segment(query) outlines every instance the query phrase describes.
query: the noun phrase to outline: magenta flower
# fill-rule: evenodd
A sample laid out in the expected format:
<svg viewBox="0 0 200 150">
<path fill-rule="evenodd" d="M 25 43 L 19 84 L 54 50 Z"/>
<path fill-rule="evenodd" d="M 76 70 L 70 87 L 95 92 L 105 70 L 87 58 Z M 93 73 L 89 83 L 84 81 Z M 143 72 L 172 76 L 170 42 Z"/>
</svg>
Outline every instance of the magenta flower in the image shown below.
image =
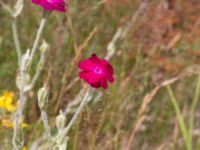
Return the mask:
<svg viewBox="0 0 200 150">
<path fill-rule="evenodd" d="M 114 82 L 113 71 L 114 73 L 112 65 L 107 61 L 108 60 L 102 59 L 97 57 L 96 54 L 91 54 L 93 55 L 89 58 L 85 59 L 81 61 L 80 61 L 78 65 L 81 70 L 79 73 L 79 77 L 83 79 L 91 85 L 92 87 L 97 88 L 102 87 L 105 89 L 109 88 L 108 87 L 108 81 L 112 83 Z"/>
<path fill-rule="evenodd" d="M 49 11 L 56 10 L 63 12 L 65 12 L 67 8 L 66 7 L 65 1 L 63 0 L 32 0 L 32 2 L 43 7 L 45 9 Z"/>
</svg>

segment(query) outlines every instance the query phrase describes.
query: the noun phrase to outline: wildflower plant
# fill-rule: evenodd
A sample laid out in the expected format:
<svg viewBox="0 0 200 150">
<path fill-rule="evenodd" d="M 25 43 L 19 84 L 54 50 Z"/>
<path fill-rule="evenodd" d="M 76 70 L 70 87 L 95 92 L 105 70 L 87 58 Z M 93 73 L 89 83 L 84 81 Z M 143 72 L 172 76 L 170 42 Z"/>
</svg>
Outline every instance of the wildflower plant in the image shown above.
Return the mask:
<svg viewBox="0 0 200 150">
<path fill-rule="evenodd" d="M 70 130 L 73 126 L 75 123 L 77 119 L 79 114 L 80 114 L 84 107 L 89 101 L 94 90 L 94 88 L 98 88 L 103 87 L 105 90 L 107 87 L 107 80 L 114 83 L 114 79 L 113 75 L 114 73 L 112 65 L 107 61 L 108 60 L 98 58 L 95 53 L 91 56 L 93 57 L 80 61 L 78 65 L 80 69 L 82 69 L 79 73 L 79 77 L 85 79 L 85 80 L 90 86 L 85 89 L 83 98 L 68 124 L 65 126 L 66 119 L 65 115 L 67 114 L 61 111 L 60 111 L 59 115 L 56 117 L 55 122 L 57 130 L 57 134 L 52 136 L 48 121 L 48 117 L 46 111 L 45 112 L 48 102 L 48 94 L 49 92 L 46 86 L 42 87 L 38 92 L 38 104 L 41 112 L 41 116 L 45 130 L 46 136 L 50 144 L 48 148 L 55 149 L 66 150 L 69 137 L 68 134 Z M 83 75 L 80 74 L 85 74 Z"/>
<path fill-rule="evenodd" d="M 106 105 L 108 110 L 114 112 L 108 116 L 109 111 L 105 111 L 102 118 L 94 125 L 98 124 L 96 132 L 92 128 L 90 131 L 94 131 L 88 139 L 78 137 L 79 133 L 71 137 L 75 144 L 80 139 L 86 141 L 90 144 L 89 149 L 93 149 L 100 137 L 105 145 L 102 149 L 131 149 L 136 138 L 137 133 L 141 130 L 146 129 L 146 124 L 142 127 L 143 123 L 155 118 L 146 114 L 149 110 L 149 106 L 155 96 L 161 88 L 166 87 L 177 117 L 177 122 L 174 129 L 173 141 L 167 137 L 170 140 L 159 145 L 158 150 L 167 144 L 175 146 L 171 149 L 176 149 L 176 144 L 179 145 L 174 139 L 179 138 L 177 130 L 179 125 L 182 141 L 178 140 L 182 148 L 185 143 L 185 149 L 190 150 L 194 149 L 196 142 L 192 142 L 197 139 L 196 135 L 199 134 L 199 130 L 194 132 L 196 115 L 195 115 L 198 104 L 200 93 L 200 75 L 198 78 L 193 100 L 191 106 L 189 122 L 186 120 L 185 109 L 183 113 L 173 90 L 171 84 L 193 74 L 199 74 L 199 67 L 189 68 L 171 79 L 157 83 L 157 80 L 153 90 L 146 94 L 139 109 L 136 121 L 128 122 L 128 127 L 123 121 L 132 117 L 135 118 L 134 114 L 129 112 L 136 107 L 134 99 L 139 99 L 141 95 L 147 91 L 148 86 L 146 83 L 149 79 L 150 73 L 140 70 L 150 60 L 140 61 L 143 57 L 135 57 L 140 54 L 141 49 L 143 49 L 143 42 L 130 48 L 128 53 L 125 55 L 122 49 L 127 48 L 127 43 L 122 43 L 132 37 L 126 36 L 132 32 L 132 27 L 135 23 L 137 19 L 146 14 L 145 10 L 149 4 L 149 0 L 143 0 L 140 5 L 138 10 L 134 12 L 132 17 L 125 25 L 124 21 L 128 16 L 123 17 L 121 24 L 117 29 L 107 46 L 104 59 L 94 53 L 90 56 L 85 53 L 86 58 L 81 60 L 82 54 L 87 47 L 99 28 L 99 23 L 80 46 L 78 43 L 82 39 L 76 36 L 76 29 L 83 25 L 76 22 L 73 26 L 75 18 L 71 18 L 76 10 L 80 10 L 81 14 L 87 8 L 82 4 L 71 11 L 69 15 L 65 16 L 62 23 L 64 24 L 66 19 L 72 35 L 69 39 L 69 47 L 73 45 L 75 57 L 71 62 L 68 62 L 70 67 L 66 67 L 63 75 L 60 81 L 53 82 L 62 87 L 60 89 L 55 86 L 57 92 L 53 91 L 48 83 L 49 76 L 43 85 L 34 96 L 36 97 L 40 115 L 38 122 L 42 124 L 43 131 L 39 130 L 42 135 L 38 136 L 34 133 L 34 141 L 29 142 L 30 136 L 26 142 L 23 134 L 24 128 L 30 127 L 26 122 L 26 115 L 23 111 L 27 102 L 30 102 L 28 95 L 29 91 L 32 95 L 33 88 L 36 84 L 46 61 L 46 56 L 50 47 L 48 43 L 44 40 L 42 42 L 42 35 L 49 18 L 53 11 L 62 14 L 68 11 L 68 6 L 65 0 L 31 0 L 26 2 L 31 3 L 33 8 L 39 7 L 42 11 L 41 12 L 39 28 L 35 31 L 36 36 L 32 47 L 26 47 L 26 49 L 22 49 L 17 24 L 19 15 L 23 12 L 24 4 L 25 0 L 17 0 L 14 6 L 7 5 L 6 0 L 0 0 L 0 4 L 10 15 L 12 23 L 12 27 L 13 39 L 18 60 L 16 72 L 16 85 L 18 92 L 13 93 L 8 91 L 4 92 L 0 96 L 0 123 L 2 128 L 9 131 L 13 130 L 12 146 L 14 150 L 28 149 L 25 145 L 29 146 L 31 150 L 49 149 L 54 150 L 64 150 L 69 149 L 68 142 L 71 138 L 70 132 L 74 126 L 85 106 L 92 101 L 94 105 L 102 96 L 105 90 L 109 88 L 115 81 L 114 72 L 114 68 L 109 61 L 113 56 L 126 56 L 130 54 L 134 51 L 134 57 L 129 57 L 128 58 L 131 62 L 119 69 L 120 72 L 119 77 L 125 78 L 119 85 L 119 89 L 113 89 L 113 99 L 121 95 L 121 101 L 116 105 L 118 101 L 114 101 L 114 105 Z M 76 89 L 71 90 L 77 81 L 81 82 L 83 86 L 78 93 L 72 100 L 66 102 L 60 111 L 60 104 L 62 104 L 64 96 L 68 91 L 76 92 Z M 108 122 L 107 117 L 114 116 L 111 120 L 115 130 L 105 138 L 102 136 L 98 136 L 100 130 L 103 126 L 103 122 Z M 173 46 L 177 43 L 181 36 L 180 32 L 168 44 L 166 49 L 177 49 Z M 99 10 L 98 7 L 113 2 L 103 1 L 95 3 L 91 10 Z M 129 88 L 128 83 L 137 83 L 136 88 L 128 96 Z M 157 51 L 157 48 L 161 50 L 164 45 L 160 47 L 160 42 L 156 42 L 151 51 Z M 76 69 L 76 76 L 73 80 L 68 82 L 70 76 Z M 90 47 L 99 49 L 96 39 Z M 166 1 L 162 1 L 166 10 L 171 2 Z M 196 31 L 199 24 L 199 19 L 192 32 Z M 114 141 L 105 139 L 110 138 L 115 133 Z M 82 21 L 82 14 L 77 19 L 85 23 L 86 20 Z M 153 78 L 160 80 L 160 73 Z M 48 111 L 54 116 L 49 120 Z M 125 113 L 125 109 L 128 115 L 121 117 L 121 114 Z M 112 121 L 116 118 L 120 118 L 119 122 Z M 123 138 L 121 135 L 127 134 L 128 138 Z M 2 44 L 2 39 L 0 34 L 0 48 Z M 98 142 L 97 149 L 102 147 Z M 114 30 L 115 22 L 111 24 Z M 60 31 L 57 40 L 60 40 Z M 175 19 L 167 19 L 171 22 Z M 161 97 L 166 100 L 169 97 Z M 133 129 L 130 123 L 134 123 Z M 154 143 L 152 149 L 156 149 Z M 0 146 L 0 149 L 8 149 Z M 61 47 L 59 42 L 57 47 Z M 152 57 L 154 52 L 150 52 Z M 139 75 L 135 72 L 139 70 Z M 74 4 L 79 3 L 76 0 Z M 108 24 L 112 21 L 108 20 Z M 36 68 L 32 67 L 36 64 Z M 124 133 L 127 129 L 128 133 Z M 200 138 L 198 136 L 198 144 Z M 96 18 L 96 13 L 93 14 Z M 144 76 L 145 81 L 142 81 Z M 134 103 L 133 106 L 129 103 Z M 172 53 L 173 55 L 178 53 Z M 106 132 L 108 131 L 106 126 Z M 78 147 L 72 149 L 78 149 Z"/>
<path fill-rule="evenodd" d="M 14 94 L 12 92 L 6 91 L 0 96 L 0 108 L 8 112 L 14 112 L 15 111 L 17 107 L 17 103 L 14 103 Z"/>
<path fill-rule="evenodd" d="M 40 58 L 38 62 L 38 64 L 35 75 L 31 78 L 29 71 L 30 71 L 34 56 L 35 56 L 44 27 L 45 26 L 48 12 L 47 13 L 44 9 L 43 14 L 41 21 L 38 31 L 36 35 L 36 38 L 34 43 L 32 49 L 27 49 L 25 53 L 23 54 L 22 54 L 19 37 L 18 35 L 17 22 L 17 18 L 20 14 L 22 11 L 24 5 L 24 1 L 22 0 L 18 0 L 15 5 L 14 8 L 12 8 L 6 4 L 1 1 L 0 2 L 1 5 L 10 13 L 13 18 L 12 28 L 14 41 L 15 43 L 18 59 L 18 64 L 19 70 L 16 77 L 16 84 L 20 92 L 19 101 L 19 105 L 18 105 L 16 113 L 14 117 L 14 123 L 13 144 L 13 148 L 17 150 L 22 148 L 23 146 L 23 134 L 21 126 L 22 121 L 22 117 L 24 106 L 26 102 L 27 97 L 26 96 L 26 92 L 31 90 L 35 84 L 39 76 L 44 64 L 46 52 L 49 46 L 46 42 L 43 42 L 42 46 L 40 48 Z"/>
<path fill-rule="evenodd" d="M 1 118 L 0 119 L 1 119 L 1 123 L 0 124 L 3 126 L 1 127 L 10 128 L 12 129 L 14 126 L 12 119 L 12 115 L 16 110 L 19 103 L 18 102 L 20 101 L 15 101 L 15 97 L 13 92 L 8 91 L 4 91 L 2 95 L 0 97 L 0 108 L 1 112 L 0 114 Z M 24 117 L 22 117 L 21 127 L 23 128 L 27 128 L 28 126 L 28 124 L 24 122 Z"/>
<path fill-rule="evenodd" d="M 90 58 L 80 61 L 78 65 L 81 70 L 79 73 L 79 77 L 83 79 L 87 82 L 93 87 L 96 88 L 102 87 L 105 89 L 109 88 L 108 87 L 108 81 L 112 83 L 114 82 L 113 71 L 114 73 L 112 65 L 107 61 L 108 60 L 102 59 L 97 57 L 96 54 L 92 54 L 92 55 Z"/>
<path fill-rule="evenodd" d="M 42 34 L 48 18 L 51 12 L 51 11 L 55 10 L 61 12 L 67 12 L 67 5 L 64 0 L 32 0 L 32 3 L 38 5 L 42 7 L 42 15 L 41 20 L 36 36 L 35 40 L 31 49 L 27 48 L 27 49 L 23 54 L 21 47 L 20 40 L 18 35 L 17 18 L 23 10 L 24 4 L 24 0 L 18 0 L 13 8 L 4 3 L 0 0 L 0 3 L 3 7 L 6 10 L 10 13 L 13 18 L 12 27 L 13 37 L 15 44 L 18 60 L 18 71 L 16 77 L 16 85 L 19 91 L 19 102 L 15 104 L 13 102 L 13 97 L 12 93 L 5 92 L 0 98 L 0 107 L 10 112 L 14 112 L 13 119 L 13 123 L 11 120 L 7 119 L 2 120 L 2 124 L 6 127 L 13 128 L 13 140 L 12 138 L 13 149 L 18 150 L 22 149 L 24 146 L 23 128 L 29 127 L 24 121 L 23 112 L 27 99 L 27 92 L 33 89 L 36 82 L 39 77 L 44 65 L 46 54 L 49 48 L 49 45 L 44 39 L 40 47 L 39 46 Z M 80 61 L 77 66 L 77 71 L 80 67 L 79 77 L 85 80 L 90 86 L 83 90 L 84 96 L 68 124 L 66 124 L 66 112 L 60 111 L 60 112 L 55 119 L 55 123 L 57 131 L 56 135 L 51 133 L 51 128 L 48 121 L 48 116 L 46 112 L 47 107 L 49 99 L 49 90 L 47 85 L 38 90 L 37 96 L 38 104 L 41 113 L 41 117 L 44 126 L 46 138 L 48 142 L 47 149 L 56 149 L 63 150 L 67 149 L 67 145 L 69 137 L 68 133 L 75 123 L 79 115 L 82 111 L 85 105 L 88 103 L 94 89 L 102 87 L 102 88 L 107 89 L 108 87 L 108 82 L 114 83 L 114 71 L 112 65 L 107 61 L 109 60 L 99 58 L 96 54 L 92 54 L 90 58 Z M 37 62 L 37 66 L 35 74 L 31 78 L 30 72 L 32 67 L 33 61 L 38 49 L 39 49 L 40 58 Z"/>
</svg>

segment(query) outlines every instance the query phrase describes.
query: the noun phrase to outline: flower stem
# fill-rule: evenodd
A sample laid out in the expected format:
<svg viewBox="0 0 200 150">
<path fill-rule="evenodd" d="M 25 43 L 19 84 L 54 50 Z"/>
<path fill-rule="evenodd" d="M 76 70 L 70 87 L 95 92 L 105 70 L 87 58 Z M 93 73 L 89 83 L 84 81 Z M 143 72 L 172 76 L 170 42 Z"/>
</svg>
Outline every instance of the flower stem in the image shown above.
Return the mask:
<svg viewBox="0 0 200 150">
<path fill-rule="evenodd" d="M 21 126 L 21 122 L 23 111 L 25 100 L 25 78 L 24 74 L 26 70 L 21 70 L 21 72 L 20 72 L 22 76 L 22 81 L 20 89 L 20 94 L 19 105 L 15 116 L 14 123 L 13 143 L 13 146 L 15 150 L 20 150 L 22 148 L 23 144 L 23 132 Z M 30 64 L 28 65 L 31 65 L 32 61 L 38 47 L 39 41 L 42 34 L 42 32 L 46 23 L 46 18 L 42 18 L 40 24 L 36 37 L 35 42 L 34 42 L 30 57 Z M 16 22 L 14 22 L 13 25 L 13 31 L 17 31 L 16 28 Z M 18 32 L 13 32 L 14 36 L 14 38 L 18 37 L 16 33 Z M 18 57 L 20 63 L 21 60 L 21 53 Z M 18 64 L 20 65 L 22 64 Z"/>
<path fill-rule="evenodd" d="M 64 129 L 62 135 L 65 137 L 68 133 L 69 131 L 72 127 L 76 121 L 78 117 L 79 113 L 80 114 L 84 107 L 87 102 L 88 98 L 90 94 L 90 88 L 88 88 L 85 95 L 84 96 L 82 101 L 80 105 L 73 116 L 66 128 Z"/>
<path fill-rule="evenodd" d="M 32 89 L 36 83 L 36 82 L 38 79 L 40 75 L 42 70 L 41 65 L 43 68 L 43 64 L 45 60 L 45 53 L 43 53 L 40 55 L 40 59 L 37 65 L 38 65 L 36 69 L 36 71 L 32 79 L 30 84 L 25 87 L 24 90 L 26 92 Z"/>
<path fill-rule="evenodd" d="M 23 145 L 23 132 L 21 127 L 22 117 L 23 110 L 25 97 L 24 86 L 24 73 L 22 70 L 21 74 L 22 72 L 22 80 L 23 78 L 22 83 L 20 88 L 20 92 L 19 105 L 17 109 L 17 110 L 14 122 L 14 126 L 13 141 L 13 145 L 15 150 L 17 150 L 21 149 L 21 148 Z"/>
<path fill-rule="evenodd" d="M 48 121 L 48 117 L 45 111 L 43 110 L 41 110 L 41 116 L 45 130 L 46 135 L 48 139 L 52 136 L 51 135 Z"/>
<path fill-rule="evenodd" d="M 21 53 L 21 48 L 18 34 L 17 25 L 17 18 L 15 17 L 13 17 L 12 26 L 13 37 L 16 49 L 18 59 L 18 63 L 20 63 Z"/>
<path fill-rule="evenodd" d="M 32 62 L 32 61 L 38 47 L 39 41 L 41 37 L 44 27 L 46 23 L 47 18 L 46 20 L 46 18 L 42 18 L 40 24 L 36 37 L 35 41 L 33 45 L 33 47 L 31 51 L 30 60 L 30 66 Z"/>
</svg>

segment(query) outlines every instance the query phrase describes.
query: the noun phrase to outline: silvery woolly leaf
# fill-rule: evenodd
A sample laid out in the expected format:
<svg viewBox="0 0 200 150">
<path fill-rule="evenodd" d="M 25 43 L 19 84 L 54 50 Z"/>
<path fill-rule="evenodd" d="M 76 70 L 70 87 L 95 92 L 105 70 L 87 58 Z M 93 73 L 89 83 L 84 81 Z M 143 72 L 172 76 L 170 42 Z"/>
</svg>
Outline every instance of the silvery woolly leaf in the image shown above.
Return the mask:
<svg viewBox="0 0 200 150">
<path fill-rule="evenodd" d="M 9 5 L 7 5 L 0 0 L 0 6 L 1 4 L 3 8 L 7 11 L 12 14 L 12 11 Z"/>
<path fill-rule="evenodd" d="M 24 73 L 18 72 L 16 78 L 16 85 L 19 90 L 22 90 L 24 86 L 25 88 L 30 82 L 30 75 L 28 73 Z"/>
<path fill-rule="evenodd" d="M 13 10 L 12 15 L 14 17 L 16 17 L 22 12 L 24 4 L 24 0 L 18 0 L 15 5 Z"/>
<path fill-rule="evenodd" d="M 48 90 L 45 86 L 41 88 L 40 88 L 37 94 L 38 98 L 38 104 L 40 109 L 43 110 L 45 107 L 47 105 L 49 92 Z"/>
<path fill-rule="evenodd" d="M 28 49 L 25 54 L 22 55 L 20 63 L 20 69 L 21 71 L 25 71 L 27 68 L 29 64 L 30 58 L 30 50 Z"/>
<path fill-rule="evenodd" d="M 62 143 L 64 144 L 59 145 L 59 150 L 66 150 L 67 146 L 67 143 Z"/>
</svg>

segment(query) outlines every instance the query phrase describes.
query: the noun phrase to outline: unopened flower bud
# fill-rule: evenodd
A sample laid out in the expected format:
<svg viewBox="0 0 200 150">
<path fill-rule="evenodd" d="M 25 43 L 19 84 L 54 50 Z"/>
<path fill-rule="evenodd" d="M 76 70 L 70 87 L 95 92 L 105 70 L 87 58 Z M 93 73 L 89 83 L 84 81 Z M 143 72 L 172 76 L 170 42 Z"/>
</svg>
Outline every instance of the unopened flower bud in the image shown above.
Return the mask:
<svg viewBox="0 0 200 150">
<path fill-rule="evenodd" d="M 45 60 L 41 60 L 38 64 L 37 66 L 37 70 L 42 70 L 45 62 L 43 61 Z"/>
<path fill-rule="evenodd" d="M 43 88 L 40 88 L 37 94 L 38 98 L 38 104 L 40 109 L 43 110 L 45 107 L 48 101 L 48 91 L 46 87 L 41 87 Z"/>
<path fill-rule="evenodd" d="M 16 85 L 18 89 L 22 90 L 23 87 L 25 87 L 29 84 L 30 80 L 30 75 L 28 73 L 24 72 L 18 72 L 16 78 Z"/>
<path fill-rule="evenodd" d="M 60 130 L 64 129 L 66 120 L 66 118 L 62 111 L 60 111 L 60 113 L 56 118 L 56 126 L 58 130 Z"/>
<path fill-rule="evenodd" d="M 43 40 L 42 44 L 39 49 L 40 49 L 40 52 L 43 53 L 44 53 L 48 50 L 49 50 L 50 47 L 48 43 L 44 40 Z"/>
</svg>

